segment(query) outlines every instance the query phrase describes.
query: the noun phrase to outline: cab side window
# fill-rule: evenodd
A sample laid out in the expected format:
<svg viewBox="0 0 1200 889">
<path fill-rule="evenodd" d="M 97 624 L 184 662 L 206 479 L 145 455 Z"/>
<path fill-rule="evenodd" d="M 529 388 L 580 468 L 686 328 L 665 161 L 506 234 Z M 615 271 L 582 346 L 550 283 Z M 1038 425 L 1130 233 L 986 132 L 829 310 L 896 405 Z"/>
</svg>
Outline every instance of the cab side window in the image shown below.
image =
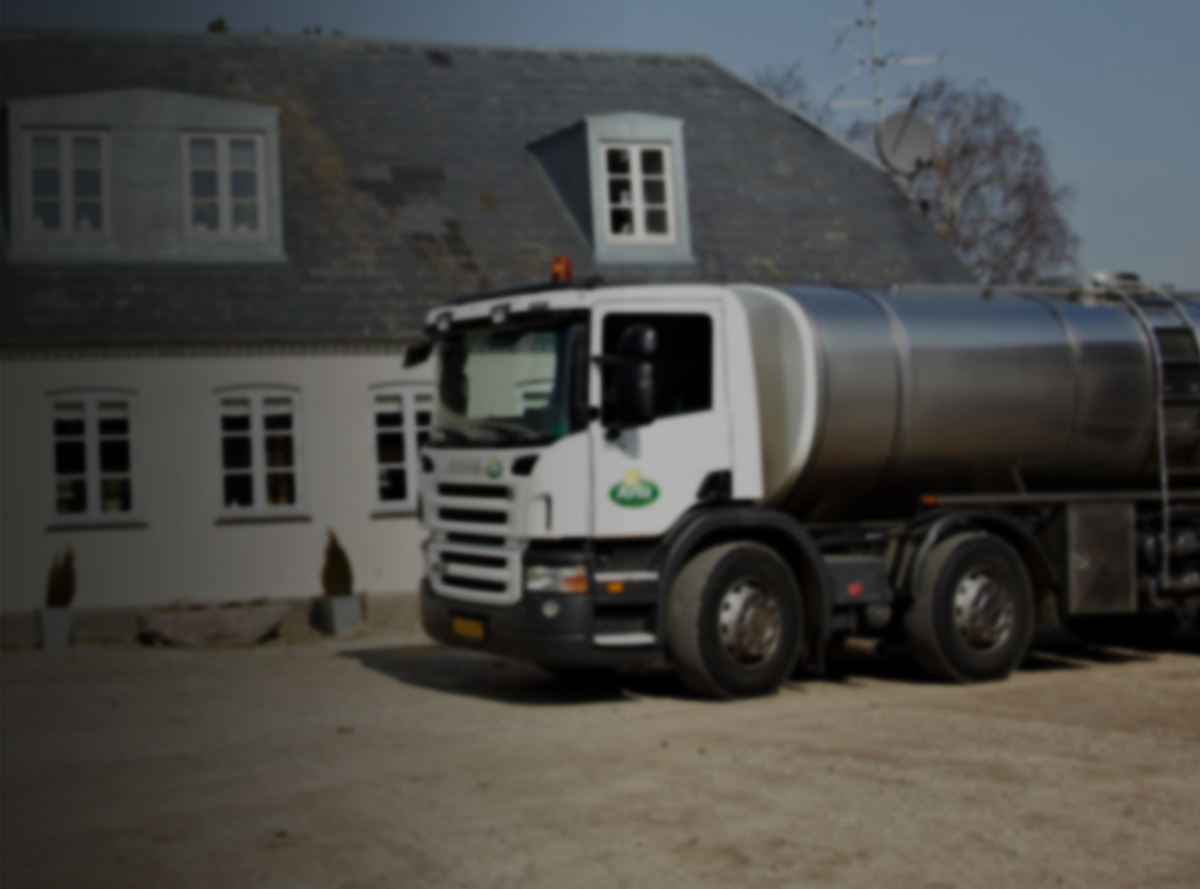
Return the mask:
<svg viewBox="0 0 1200 889">
<path fill-rule="evenodd" d="M 713 329 L 710 316 L 702 314 L 612 314 L 604 317 L 603 348 L 606 355 L 615 354 L 621 336 L 627 328 L 639 325 L 651 326 L 657 332 L 657 348 L 652 360 L 654 371 L 656 417 L 663 418 L 707 410 L 712 408 Z M 606 380 L 605 402 L 611 399 L 610 386 Z"/>
</svg>

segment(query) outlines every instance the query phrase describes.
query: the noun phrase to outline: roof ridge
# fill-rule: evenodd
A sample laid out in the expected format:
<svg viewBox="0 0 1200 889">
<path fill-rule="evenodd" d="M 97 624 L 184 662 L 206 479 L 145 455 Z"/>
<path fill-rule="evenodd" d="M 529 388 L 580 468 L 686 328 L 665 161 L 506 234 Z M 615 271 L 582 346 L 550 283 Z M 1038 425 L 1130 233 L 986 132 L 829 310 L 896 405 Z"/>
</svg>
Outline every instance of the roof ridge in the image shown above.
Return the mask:
<svg viewBox="0 0 1200 889">
<path fill-rule="evenodd" d="M 0 25 L 0 39 L 36 37 L 74 37 L 90 39 L 164 38 L 171 39 L 252 42 L 310 42 L 316 44 L 348 43 L 377 44 L 421 50 L 450 50 L 484 52 L 513 52 L 546 55 L 580 55 L 654 57 L 664 57 L 716 61 L 712 56 L 699 50 L 662 50 L 564 46 L 556 47 L 506 44 L 461 43 L 413 40 L 391 37 L 365 37 L 325 34 L 318 35 L 267 33 L 260 34 L 231 32 L 216 33 L 196 32 L 122 30 Z"/>
</svg>

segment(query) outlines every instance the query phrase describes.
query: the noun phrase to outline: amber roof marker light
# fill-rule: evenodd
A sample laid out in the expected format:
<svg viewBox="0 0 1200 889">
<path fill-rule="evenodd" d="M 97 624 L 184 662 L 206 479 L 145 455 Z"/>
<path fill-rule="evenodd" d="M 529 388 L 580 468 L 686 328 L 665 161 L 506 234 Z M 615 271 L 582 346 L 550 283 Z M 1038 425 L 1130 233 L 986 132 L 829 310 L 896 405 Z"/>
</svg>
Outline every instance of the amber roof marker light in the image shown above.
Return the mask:
<svg viewBox="0 0 1200 889">
<path fill-rule="evenodd" d="M 570 283 L 573 277 L 572 261 L 570 256 L 562 255 L 557 255 L 553 257 L 551 265 L 551 283 Z"/>
</svg>

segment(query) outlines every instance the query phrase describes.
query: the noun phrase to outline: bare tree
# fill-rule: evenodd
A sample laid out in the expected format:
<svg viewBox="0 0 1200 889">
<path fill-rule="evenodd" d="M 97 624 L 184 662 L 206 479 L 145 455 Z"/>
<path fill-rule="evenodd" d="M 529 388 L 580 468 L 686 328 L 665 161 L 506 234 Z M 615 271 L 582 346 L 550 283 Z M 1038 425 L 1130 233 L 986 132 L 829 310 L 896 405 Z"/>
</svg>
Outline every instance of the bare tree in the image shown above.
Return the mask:
<svg viewBox="0 0 1200 889">
<path fill-rule="evenodd" d="M 1021 128 L 1019 106 L 982 83 L 963 88 L 942 77 L 925 86 L 912 102 L 915 110 L 931 122 L 938 139 L 933 163 L 911 182 L 912 195 L 927 216 L 984 284 L 1030 284 L 1040 278 L 1075 270 L 1078 241 L 1065 216 L 1073 190 L 1055 183 L 1041 135 L 1035 128 Z M 754 82 L 760 89 L 824 125 L 828 125 L 828 109 L 814 107 L 797 63 L 785 68 L 768 67 L 755 73 Z M 839 134 L 868 153 L 875 154 L 874 123 L 859 118 Z"/>
<path fill-rule="evenodd" d="M 1073 190 L 1055 183 L 1039 130 L 1020 126 L 1020 106 L 981 83 L 962 89 L 942 77 L 923 89 L 914 104 L 932 124 L 938 139 L 932 166 L 918 175 L 913 185 L 914 195 L 939 231 L 949 240 L 965 263 L 986 283 L 1033 283 L 1039 278 L 1075 269 L 1078 241 L 1065 216 Z"/>
</svg>

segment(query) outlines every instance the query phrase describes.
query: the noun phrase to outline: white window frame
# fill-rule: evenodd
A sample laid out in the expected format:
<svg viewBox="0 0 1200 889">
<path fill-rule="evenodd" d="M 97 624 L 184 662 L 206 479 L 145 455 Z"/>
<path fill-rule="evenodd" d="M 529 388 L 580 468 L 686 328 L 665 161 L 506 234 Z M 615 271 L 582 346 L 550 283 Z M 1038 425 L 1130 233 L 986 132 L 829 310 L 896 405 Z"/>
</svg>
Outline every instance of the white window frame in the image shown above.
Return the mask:
<svg viewBox="0 0 1200 889">
<path fill-rule="evenodd" d="M 414 514 L 417 510 L 421 464 L 419 437 L 421 432 L 428 433 L 432 426 L 432 416 L 435 406 L 433 386 L 426 384 L 390 383 L 374 386 L 369 390 L 370 402 L 371 432 L 370 438 L 374 509 L 372 514 L 377 516 Z M 404 438 L 404 463 L 380 463 L 377 436 L 385 427 L 378 426 L 376 418 L 381 412 L 377 405 L 377 398 L 396 395 L 402 398 L 403 421 L 401 428 Z M 380 475 L 383 470 L 404 468 L 406 495 L 403 499 L 386 500 L 381 497 Z M 417 424 L 417 415 L 425 406 L 418 403 L 419 396 L 428 398 L 429 423 L 421 425 Z"/>
<path fill-rule="evenodd" d="M 26 128 L 23 133 L 23 190 L 25 195 L 24 222 L 26 230 L 32 238 L 56 241 L 67 240 L 81 240 L 96 241 L 110 239 L 112 229 L 112 189 L 109 132 L 96 129 Z M 101 228 L 93 230 L 75 228 L 74 212 L 75 192 L 73 153 L 73 140 L 77 137 L 99 138 L 101 154 L 100 174 L 101 188 Z M 36 137 L 53 136 L 59 138 L 59 178 L 60 230 L 46 230 L 37 226 L 33 206 L 41 201 L 35 194 L 33 175 L 35 169 L 33 143 Z"/>
<path fill-rule="evenodd" d="M 49 499 L 50 527 L 125 525 L 141 522 L 141 486 L 139 466 L 138 428 L 138 399 L 136 393 L 127 390 L 109 389 L 75 389 L 51 392 L 46 397 L 49 468 Z M 86 508 L 83 512 L 62 513 L 58 511 L 58 485 L 60 478 L 82 478 L 85 483 Z M 124 438 L 128 443 L 128 470 L 122 473 L 101 473 L 100 444 L 102 440 Z M 83 473 L 59 475 L 56 455 L 58 442 L 82 440 L 84 444 L 85 465 Z M 102 481 L 105 477 L 128 478 L 131 486 L 129 510 L 103 510 Z M 124 435 L 102 434 L 98 428 L 101 402 L 124 402 L 127 409 L 128 429 Z M 81 402 L 84 408 L 84 432 L 82 436 L 59 435 L 56 428 L 56 409 L 59 404 Z"/>
<path fill-rule="evenodd" d="M 191 130 L 181 133 L 181 155 L 183 175 L 183 229 L 186 240 L 197 242 L 253 242 L 267 240 L 269 223 L 266 182 L 268 173 L 267 143 L 264 133 L 223 131 L 217 132 Z M 218 227 L 215 232 L 194 228 L 192 224 L 192 206 L 195 199 L 192 189 L 191 139 L 215 139 L 217 151 L 217 185 Z M 234 198 L 231 192 L 230 140 L 250 139 L 255 143 L 256 161 L 256 201 L 259 224 L 258 231 L 234 231 L 232 224 Z"/>
<path fill-rule="evenodd" d="M 279 386 L 237 386 L 218 390 L 214 393 L 217 487 L 216 492 L 219 521 L 257 520 L 279 518 L 306 518 L 304 472 L 304 456 L 301 393 L 297 388 Z M 264 424 L 264 404 L 267 399 L 288 398 L 291 403 L 292 426 L 290 433 L 292 440 L 292 464 L 290 470 L 294 480 L 294 503 L 271 506 L 267 501 L 267 476 L 271 470 L 266 465 L 266 439 L 269 433 Z M 224 438 L 244 436 L 223 430 L 224 401 L 245 398 L 250 404 L 250 427 L 246 434 L 251 440 L 251 465 L 247 468 L 227 469 L 224 462 Z M 253 503 L 248 506 L 225 505 L 225 476 L 251 474 Z"/>
<path fill-rule="evenodd" d="M 673 146 L 670 142 L 646 141 L 602 141 L 600 145 L 603 186 L 604 223 L 603 234 L 606 241 L 613 244 L 674 244 L 678 241 L 677 218 L 673 165 Z M 647 149 L 659 150 L 664 161 L 664 172 L 649 177 L 663 182 L 665 194 L 665 208 L 667 219 L 667 234 L 655 234 L 645 231 L 645 215 L 647 208 L 644 198 L 646 175 L 642 170 L 642 152 Z M 628 177 L 631 184 L 631 204 L 612 203 L 610 183 L 614 179 L 625 178 L 625 174 L 615 174 L 608 171 L 608 153 L 611 149 L 628 151 L 631 163 Z M 632 211 L 633 232 L 626 234 L 611 231 L 611 218 L 612 210 L 628 209 Z"/>
</svg>

